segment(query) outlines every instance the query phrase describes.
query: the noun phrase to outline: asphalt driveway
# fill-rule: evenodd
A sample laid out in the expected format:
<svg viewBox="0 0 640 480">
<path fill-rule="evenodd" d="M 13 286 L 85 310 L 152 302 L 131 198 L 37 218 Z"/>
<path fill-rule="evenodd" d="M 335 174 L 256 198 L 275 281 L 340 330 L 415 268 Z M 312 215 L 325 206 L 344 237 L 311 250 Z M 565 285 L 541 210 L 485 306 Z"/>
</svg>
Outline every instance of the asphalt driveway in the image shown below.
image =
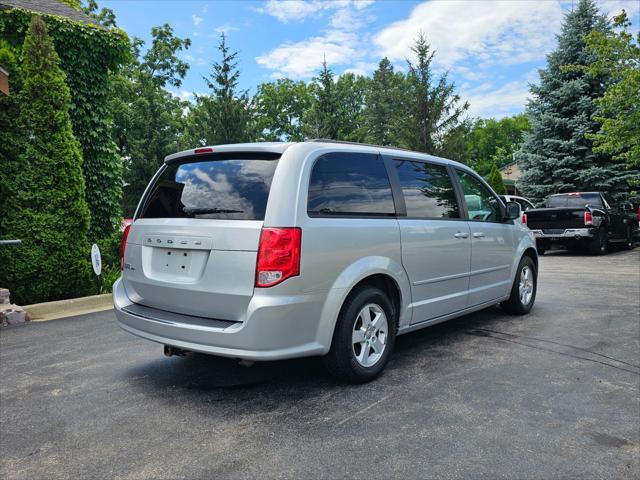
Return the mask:
<svg viewBox="0 0 640 480">
<path fill-rule="evenodd" d="M 324 373 L 317 360 L 307 359 L 242 367 L 231 361 L 198 355 L 164 359 L 161 346 L 133 337 L 116 327 L 112 311 L 0 330 L 0 479 L 72 478 L 428 478 L 638 478 L 640 474 L 640 249 L 595 258 L 556 251 L 541 258 L 538 300 L 532 313 L 525 317 L 511 317 L 494 308 L 399 338 L 395 354 L 383 377 L 365 386 L 339 385 Z"/>
</svg>

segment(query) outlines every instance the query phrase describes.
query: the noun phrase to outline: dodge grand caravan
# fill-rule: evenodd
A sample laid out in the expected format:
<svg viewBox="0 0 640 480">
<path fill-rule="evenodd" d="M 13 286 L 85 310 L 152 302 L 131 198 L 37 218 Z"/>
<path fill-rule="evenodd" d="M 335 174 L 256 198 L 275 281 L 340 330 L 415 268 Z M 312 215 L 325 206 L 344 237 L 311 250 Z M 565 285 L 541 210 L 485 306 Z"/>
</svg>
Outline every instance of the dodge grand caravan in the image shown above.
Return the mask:
<svg viewBox="0 0 640 480">
<path fill-rule="evenodd" d="M 370 381 L 382 371 L 393 351 L 396 336 L 497 304 L 515 314 L 528 314 L 535 301 L 538 263 L 533 234 L 519 222 L 520 205 L 509 202 L 505 206 L 484 180 L 466 166 L 443 158 L 383 147 L 318 140 L 299 143 L 259 143 L 205 147 L 169 155 L 144 192 L 131 225 L 125 231 L 122 246 L 122 276 L 114 286 L 113 296 L 118 324 L 128 332 L 165 345 L 165 353 L 191 351 L 255 361 L 322 355 L 330 372 L 350 382 Z"/>
</svg>

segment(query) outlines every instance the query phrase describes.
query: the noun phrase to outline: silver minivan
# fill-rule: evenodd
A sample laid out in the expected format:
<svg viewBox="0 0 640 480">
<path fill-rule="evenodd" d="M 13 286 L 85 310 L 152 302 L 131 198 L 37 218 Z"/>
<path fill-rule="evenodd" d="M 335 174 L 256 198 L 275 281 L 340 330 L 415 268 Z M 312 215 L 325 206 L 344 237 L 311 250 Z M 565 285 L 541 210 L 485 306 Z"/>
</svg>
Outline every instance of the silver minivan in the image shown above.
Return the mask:
<svg viewBox="0 0 640 480">
<path fill-rule="evenodd" d="M 320 355 L 331 373 L 352 383 L 372 380 L 383 370 L 392 352 L 396 336 L 497 304 L 510 313 L 527 314 L 535 302 L 538 259 L 532 232 L 518 222 L 520 205 L 510 202 L 505 205 L 481 177 L 465 165 L 441 158 L 392 148 L 315 139 L 299 143 L 257 143 L 203 147 L 170 155 L 151 181 L 123 238 L 122 276 L 114 285 L 113 296 L 118 324 L 128 332 L 165 345 L 165 354 L 193 351 L 253 361 L 271 360 Z"/>
</svg>

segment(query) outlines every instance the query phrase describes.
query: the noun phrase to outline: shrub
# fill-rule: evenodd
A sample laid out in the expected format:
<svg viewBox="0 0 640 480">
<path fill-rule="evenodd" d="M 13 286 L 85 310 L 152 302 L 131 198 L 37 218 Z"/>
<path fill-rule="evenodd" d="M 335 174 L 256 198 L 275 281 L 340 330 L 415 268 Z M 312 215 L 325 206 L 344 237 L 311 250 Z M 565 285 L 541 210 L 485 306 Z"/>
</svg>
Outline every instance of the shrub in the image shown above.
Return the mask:
<svg viewBox="0 0 640 480">
<path fill-rule="evenodd" d="M 85 185 L 82 172 L 82 158 L 79 145 L 73 134 L 69 112 L 71 99 L 64 72 L 59 68 L 59 59 L 43 21 L 39 16 L 33 16 L 23 45 L 22 88 L 18 95 L 19 111 L 17 121 L 16 157 L 4 159 L 3 188 L 4 200 L 0 217 L 0 231 L 4 238 L 19 238 L 24 241 L 21 247 L 4 249 L 0 266 L 0 283 L 8 287 L 18 303 L 30 303 L 83 295 L 91 291 L 89 244 L 87 240 L 89 213 L 85 197 Z"/>
</svg>

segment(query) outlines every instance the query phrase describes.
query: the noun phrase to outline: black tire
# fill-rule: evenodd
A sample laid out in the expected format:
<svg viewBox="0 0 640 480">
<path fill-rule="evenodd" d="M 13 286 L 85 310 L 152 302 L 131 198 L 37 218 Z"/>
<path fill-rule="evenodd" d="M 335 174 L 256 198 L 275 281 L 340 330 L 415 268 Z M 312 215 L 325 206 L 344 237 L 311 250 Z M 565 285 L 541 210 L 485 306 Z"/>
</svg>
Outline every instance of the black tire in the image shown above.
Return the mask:
<svg viewBox="0 0 640 480">
<path fill-rule="evenodd" d="M 633 235 L 632 228 L 628 226 L 627 230 L 627 234 L 625 242 L 624 247 L 627 250 L 632 250 L 634 247 Z"/>
<path fill-rule="evenodd" d="M 537 271 L 533 260 L 528 256 L 523 256 L 520 261 L 516 274 L 509 299 L 501 303 L 501 307 L 506 311 L 513 314 L 522 315 L 529 313 L 533 306 L 535 301 L 537 289 Z M 527 303 L 521 301 L 520 286 L 522 273 L 526 266 L 531 273 L 532 285 L 531 297 Z"/>
<path fill-rule="evenodd" d="M 536 243 L 536 248 L 539 256 L 540 256 L 544 255 L 547 249 L 544 241 L 540 240 L 539 239 Z"/>
<path fill-rule="evenodd" d="M 335 328 L 330 351 L 323 359 L 325 366 L 330 374 L 342 380 L 352 383 L 364 383 L 375 379 L 384 369 L 394 348 L 397 330 L 397 316 L 391 302 L 386 294 L 378 288 L 365 285 L 354 290 L 347 298 L 340 312 Z M 380 307 L 386 316 L 387 324 L 387 330 L 384 349 L 374 365 L 366 367 L 362 365 L 356 356 L 353 340 L 354 330 L 358 324 L 360 312 L 369 304 Z"/>
<path fill-rule="evenodd" d="M 603 255 L 607 253 L 608 247 L 608 236 L 606 226 L 601 226 L 596 235 L 589 243 L 589 253 L 592 255 Z"/>
</svg>

